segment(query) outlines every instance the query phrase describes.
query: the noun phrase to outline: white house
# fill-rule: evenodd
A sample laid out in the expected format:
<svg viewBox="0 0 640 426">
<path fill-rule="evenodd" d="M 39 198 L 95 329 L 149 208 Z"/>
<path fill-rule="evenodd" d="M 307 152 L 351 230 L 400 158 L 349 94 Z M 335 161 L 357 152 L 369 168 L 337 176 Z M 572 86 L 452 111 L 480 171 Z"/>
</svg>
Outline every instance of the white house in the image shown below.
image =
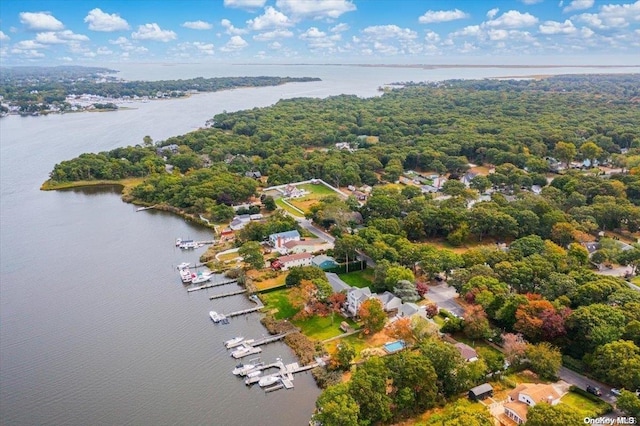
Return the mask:
<svg viewBox="0 0 640 426">
<path fill-rule="evenodd" d="M 285 187 L 283 191 L 283 195 L 288 198 L 299 198 L 305 195 L 306 195 L 307 191 L 300 189 L 294 185 L 289 184 Z"/>
<path fill-rule="evenodd" d="M 422 305 L 418 305 L 411 302 L 401 303 L 396 316 L 398 318 L 410 318 L 417 315 L 425 319 L 427 318 L 426 307 Z"/>
<path fill-rule="evenodd" d="M 283 244 L 287 254 L 307 252 L 312 253 L 318 252 L 324 250 L 328 250 L 333 248 L 332 244 L 328 243 L 321 239 L 307 239 L 303 240 L 292 240 L 288 241 Z"/>
<path fill-rule="evenodd" d="M 534 406 L 539 403 L 547 403 L 554 405 L 559 403 L 561 397 L 555 389 L 551 385 L 545 384 L 540 384 L 524 383 L 517 386 L 509 395 L 509 401 L 504 404 L 505 415 L 518 424 L 526 423 L 528 408 Z"/>
<path fill-rule="evenodd" d="M 292 241 L 300 241 L 300 233 L 296 230 L 292 230 L 290 231 L 282 232 L 269 235 L 269 244 L 276 250 L 284 254 L 286 251 L 285 243 Z"/>
<path fill-rule="evenodd" d="M 309 253 L 299 253 L 286 256 L 279 257 L 276 261 L 272 263 L 272 266 L 283 270 L 287 270 L 293 267 L 312 266 L 312 261 L 313 255 Z"/>
<path fill-rule="evenodd" d="M 356 317 L 359 309 L 362 303 L 372 297 L 372 293 L 368 287 L 358 288 L 353 287 L 347 292 L 347 296 L 346 307 L 347 311 L 351 316 Z"/>
<path fill-rule="evenodd" d="M 389 291 L 385 291 L 384 293 L 379 294 L 375 294 L 375 296 L 381 303 L 385 311 L 388 312 L 399 309 L 402 304 L 402 300 Z"/>
</svg>

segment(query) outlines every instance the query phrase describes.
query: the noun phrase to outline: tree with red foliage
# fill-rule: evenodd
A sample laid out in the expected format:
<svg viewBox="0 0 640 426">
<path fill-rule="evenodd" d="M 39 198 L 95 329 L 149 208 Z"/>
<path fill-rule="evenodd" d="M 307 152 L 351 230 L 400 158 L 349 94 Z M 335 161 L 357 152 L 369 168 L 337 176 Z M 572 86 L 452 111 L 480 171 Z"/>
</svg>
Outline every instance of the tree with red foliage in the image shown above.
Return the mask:
<svg viewBox="0 0 640 426">
<path fill-rule="evenodd" d="M 562 336 L 566 334 L 565 323 L 568 316 L 571 312 L 570 308 L 563 307 L 558 309 L 550 302 L 544 299 L 540 299 L 539 295 L 527 295 L 528 303 L 522 304 L 516 311 L 516 321 L 514 329 L 533 341 L 552 340 Z"/>
<path fill-rule="evenodd" d="M 416 289 L 419 295 L 422 297 L 429 291 L 429 288 L 426 282 L 418 281 L 420 282 L 416 282 Z"/>
<path fill-rule="evenodd" d="M 389 328 L 389 335 L 397 339 L 401 339 L 408 343 L 412 343 L 415 341 L 415 337 L 410 317 L 405 318 L 401 318 L 395 321 Z"/>
<path fill-rule="evenodd" d="M 365 334 L 376 333 L 384 328 L 387 319 L 386 314 L 383 309 L 382 304 L 377 298 L 373 298 L 367 300 L 362 303 L 358 311 L 358 316 L 362 321 Z"/>
<path fill-rule="evenodd" d="M 509 362 L 512 365 L 517 365 L 524 358 L 527 344 L 521 335 L 511 333 L 507 333 L 502 335 L 503 343 L 503 351 L 505 356 L 505 360 Z"/>
<path fill-rule="evenodd" d="M 426 305 L 425 305 L 427 317 L 432 318 L 436 315 L 438 314 L 439 310 L 438 306 L 434 303 L 430 303 Z"/>
<path fill-rule="evenodd" d="M 464 333 L 470 338 L 475 339 L 479 339 L 488 337 L 490 333 L 490 328 L 486 313 L 485 312 L 483 307 L 479 305 L 473 305 L 465 310 L 464 317 Z"/>
<path fill-rule="evenodd" d="M 342 292 L 338 293 L 334 293 L 327 298 L 327 302 L 331 311 L 332 319 L 332 325 L 333 323 L 335 314 L 340 313 L 342 308 L 346 302 L 347 298 L 346 294 Z"/>
</svg>

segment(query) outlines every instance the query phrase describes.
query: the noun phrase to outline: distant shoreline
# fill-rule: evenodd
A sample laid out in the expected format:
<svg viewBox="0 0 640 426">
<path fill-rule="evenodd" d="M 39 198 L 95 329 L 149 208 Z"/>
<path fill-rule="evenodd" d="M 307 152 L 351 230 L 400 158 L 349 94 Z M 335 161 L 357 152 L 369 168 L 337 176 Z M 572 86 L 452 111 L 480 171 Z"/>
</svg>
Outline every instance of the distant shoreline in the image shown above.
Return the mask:
<svg viewBox="0 0 640 426">
<path fill-rule="evenodd" d="M 632 65 L 588 65 L 584 64 L 576 65 L 520 65 L 498 64 L 489 65 L 487 64 L 354 64 L 340 63 L 334 64 L 326 63 L 322 64 L 304 63 L 237 63 L 233 65 L 252 66 L 341 66 L 383 68 L 410 68 L 433 69 L 460 68 L 500 68 L 523 69 L 556 68 L 601 68 L 605 69 L 610 68 L 639 68 L 640 64 Z"/>
</svg>

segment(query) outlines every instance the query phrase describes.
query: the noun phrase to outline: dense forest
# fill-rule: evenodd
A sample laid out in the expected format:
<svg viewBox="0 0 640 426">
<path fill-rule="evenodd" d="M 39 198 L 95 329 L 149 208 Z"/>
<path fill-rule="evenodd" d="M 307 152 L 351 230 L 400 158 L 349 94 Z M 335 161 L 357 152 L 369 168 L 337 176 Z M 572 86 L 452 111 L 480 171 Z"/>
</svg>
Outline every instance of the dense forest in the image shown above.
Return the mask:
<svg viewBox="0 0 640 426">
<path fill-rule="evenodd" d="M 373 291 L 398 291 L 399 286 L 415 286 L 443 275 L 458 291 L 466 307 L 464 318 L 449 317 L 443 332 L 462 333 L 471 339 L 489 339 L 504 346 L 504 357 L 513 368 L 525 366 L 550 379 L 556 376 L 561 363 L 619 388 L 640 389 L 640 294 L 619 277 L 599 275 L 597 268 L 616 263 L 629 266 L 633 274 L 640 263 L 640 245 L 619 242 L 617 235 L 635 239 L 640 229 L 640 75 L 599 76 L 561 76 L 538 80 L 502 81 L 490 80 L 411 84 L 368 100 L 346 95 L 323 99 L 294 99 L 281 101 L 271 107 L 216 115 L 210 122 L 211 127 L 160 142 L 79 157 L 56 165 L 50 176 L 53 182 L 142 176 L 146 179 L 130 195 L 145 203 L 164 203 L 217 220 L 226 206 L 257 196 L 257 181 L 244 176 L 247 171 L 260 171 L 270 186 L 319 177 L 336 186 L 374 186 L 366 202 L 328 197 L 310 210 L 315 222 L 337 236 L 333 255 L 341 261 L 364 253 L 376 263 Z M 469 367 L 449 346 L 432 337 L 414 334 L 404 336 L 416 349 L 381 359 L 372 359 L 357 368 L 349 382 L 328 386 L 318 401 L 317 419 L 326 425 L 388 424 L 454 398 L 459 392 L 485 380 L 485 374 L 499 370 L 504 360 L 484 356 L 482 362 Z M 449 178 L 434 196 L 415 185 L 392 184 L 414 172 Z M 445 424 L 492 424 L 486 419 L 464 413 L 451 413 Z M 251 224 L 239 236 L 239 243 L 264 237 Z M 364 222 L 356 233 L 345 219 L 353 210 L 360 213 Z M 460 179 L 481 165 L 487 173 L 477 173 L 465 184 Z M 558 407 L 551 417 L 578 420 Z M 432 243 L 469 247 L 461 252 L 440 248 Z M 350 149 L 337 149 L 336 143 L 346 143 Z"/>
</svg>

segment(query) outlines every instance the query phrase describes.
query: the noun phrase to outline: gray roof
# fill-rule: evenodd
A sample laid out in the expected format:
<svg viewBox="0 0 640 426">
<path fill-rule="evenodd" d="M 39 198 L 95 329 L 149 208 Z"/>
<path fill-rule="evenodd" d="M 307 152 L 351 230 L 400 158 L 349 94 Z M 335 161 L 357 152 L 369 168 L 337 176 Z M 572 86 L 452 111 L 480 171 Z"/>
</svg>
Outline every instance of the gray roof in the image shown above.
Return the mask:
<svg viewBox="0 0 640 426">
<path fill-rule="evenodd" d="M 269 235 L 270 239 L 273 238 L 277 239 L 278 237 L 287 238 L 300 238 L 300 233 L 296 230 L 290 230 L 292 231 L 287 231 L 273 234 Z"/>
<path fill-rule="evenodd" d="M 333 273 L 326 272 L 325 274 L 334 292 L 338 293 L 344 290 L 347 291 L 352 288 L 350 286 L 339 278 L 337 274 Z"/>
<path fill-rule="evenodd" d="M 493 390 L 492 386 L 488 383 L 484 383 L 471 389 L 470 392 L 475 393 L 473 394 L 477 395 L 483 394 L 487 392 L 493 391 Z"/>
</svg>

